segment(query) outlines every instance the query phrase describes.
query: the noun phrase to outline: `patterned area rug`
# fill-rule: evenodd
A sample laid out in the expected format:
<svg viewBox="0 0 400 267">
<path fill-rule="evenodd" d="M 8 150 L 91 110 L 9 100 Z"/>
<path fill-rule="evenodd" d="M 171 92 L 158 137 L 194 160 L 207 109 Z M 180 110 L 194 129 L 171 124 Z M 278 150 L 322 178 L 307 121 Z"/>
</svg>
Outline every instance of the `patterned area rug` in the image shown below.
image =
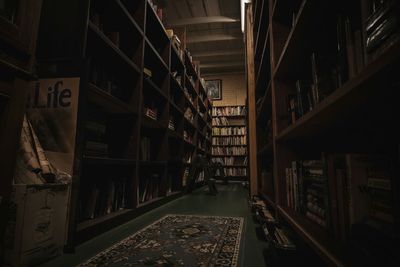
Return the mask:
<svg viewBox="0 0 400 267">
<path fill-rule="evenodd" d="M 203 216 L 193 215 L 168 215 L 98 254 L 86 262 L 78 266 L 181 266 L 237 266 L 241 236 L 243 228 L 243 218 L 237 217 Z"/>
</svg>

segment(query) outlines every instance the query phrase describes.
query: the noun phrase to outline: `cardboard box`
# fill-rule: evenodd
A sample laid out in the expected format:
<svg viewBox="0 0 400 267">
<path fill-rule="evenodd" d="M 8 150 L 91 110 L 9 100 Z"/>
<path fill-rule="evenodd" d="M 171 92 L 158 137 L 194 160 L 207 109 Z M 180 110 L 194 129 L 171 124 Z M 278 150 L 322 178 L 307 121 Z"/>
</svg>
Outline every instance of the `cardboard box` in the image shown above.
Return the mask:
<svg viewBox="0 0 400 267">
<path fill-rule="evenodd" d="M 45 184 L 43 185 L 14 185 L 13 196 L 10 211 L 10 219 L 7 227 L 5 241 L 5 263 L 14 266 L 29 266 L 36 265 L 49 259 L 62 254 L 65 241 L 67 226 L 67 215 L 70 192 L 70 186 L 67 184 Z"/>
</svg>

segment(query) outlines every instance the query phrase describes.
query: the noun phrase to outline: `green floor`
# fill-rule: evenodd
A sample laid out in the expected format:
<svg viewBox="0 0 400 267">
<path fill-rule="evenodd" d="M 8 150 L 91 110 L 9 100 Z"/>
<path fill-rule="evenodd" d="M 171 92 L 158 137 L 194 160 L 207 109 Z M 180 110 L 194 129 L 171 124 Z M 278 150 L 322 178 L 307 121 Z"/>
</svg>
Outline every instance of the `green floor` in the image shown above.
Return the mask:
<svg viewBox="0 0 400 267">
<path fill-rule="evenodd" d="M 255 228 L 248 206 L 248 191 L 241 184 L 218 185 L 219 193 L 217 196 L 207 195 L 208 189 L 204 187 L 197 190 L 191 194 L 182 197 L 145 214 L 95 238 L 77 247 L 75 254 L 66 254 L 47 263 L 41 266 L 74 266 L 91 257 L 97 253 L 149 224 L 167 214 L 190 214 L 209 215 L 232 216 L 239 216 L 245 218 L 244 234 L 242 236 L 241 250 L 239 258 L 239 266 L 253 266 L 251 267 L 265 266 L 262 250 L 267 247 L 266 242 L 259 240 L 256 235 Z"/>
</svg>

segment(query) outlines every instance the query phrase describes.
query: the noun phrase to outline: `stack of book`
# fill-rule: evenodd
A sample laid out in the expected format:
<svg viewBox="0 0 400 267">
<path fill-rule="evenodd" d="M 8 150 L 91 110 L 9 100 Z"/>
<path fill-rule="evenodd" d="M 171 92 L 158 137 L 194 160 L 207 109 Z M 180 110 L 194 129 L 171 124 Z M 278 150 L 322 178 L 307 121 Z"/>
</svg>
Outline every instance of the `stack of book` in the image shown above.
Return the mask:
<svg viewBox="0 0 400 267">
<path fill-rule="evenodd" d="M 158 110 L 153 104 L 152 107 L 145 107 L 145 115 L 150 118 L 154 120 L 158 120 Z"/>
</svg>

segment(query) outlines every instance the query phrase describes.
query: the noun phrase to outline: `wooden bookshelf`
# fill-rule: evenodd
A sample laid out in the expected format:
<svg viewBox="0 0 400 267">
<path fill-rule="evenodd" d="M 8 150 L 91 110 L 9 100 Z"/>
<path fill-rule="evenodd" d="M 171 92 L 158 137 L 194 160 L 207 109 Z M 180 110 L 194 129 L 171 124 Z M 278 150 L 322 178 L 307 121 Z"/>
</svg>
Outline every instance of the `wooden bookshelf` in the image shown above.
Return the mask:
<svg viewBox="0 0 400 267">
<path fill-rule="evenodd" d="M 352 2 L 340 1 L 329 3 L 305 0 L 285 1 L 276 0 L 262 1 L 258 0 L 246 6 L 246 18 L 247 56 L 247 64 L 254 68 L 254 72 L 248 71 L 249 96 L 254 89 L 255 101 L 249 101 L 249 110 L 256 109 L 256 126 L 249 129 L 249 144 L 255 144 L 257 157 L 257 174 L 254 178 L 257 183 L 257 192 L 274 211 L 281 224 L 286 226 L 329 265 L 338 266 L 380 265 L 383 253 L 373 246 L 364 246 L 368 239 L 398 240 L 400 211 L 398 193 L 399 183 L 398 179 L 399 169 L 398 131 L 395 125 L 399 84 L 399 79 L 396 71 L 400 66 L 400 34 L 397 29 L 387 40 L 379 41 L 378 48 L 367 50 L 368 45 L 366 40 L 370 33 L 366 31 L 367 19 L 374 12 L 379 13 L 379 5 L 373 9 L 372 1 L 366 0 Z M 347 201 L 348 194 L 352 194 L 353 203 L 360 203 L 359 196 L 346 190 L 356 182 L 356 174 L 350 175 L 351 158 L 354 154 L 372 158 L 379 155 L 390 159 L 391 165 L 387 180 L 392 186 L 385 194 L 392 204 L 390 211 L 386 213 L 392 221 L 388 223 L 366 212 L 363 221 L 345 221 L 354 213 Z M 301 198 L 304 192 L 291 188 L 295 170 L 302 170 L 297 179 L 300 190 L 308 190 L 307 186 L 316 184 L 302 180 L 305 173 L 307 160 L 312 160 L 323 166 L 324 203 L 318 203 L 326 213 L 321 217 L 310 216 L 309 200 Z M 346 184 L 337 183 L 342 170 Z M 347 158 L 342 167 L 338 167 L 337 159 Z M 293 195 L 306 202 L 307 206 L 292 199 Z M 363 227 L 374 230 L 359 233 Z M 388 254 L 396 252 L 388 245 Z M 373 227 L 369 225 L 371 221 L 375 223 Z M 292 201 L 301 207 L 294 206 Z"/>
<path fill-rule="evenodd" d="M 13 1 L 3 1 L 0 8 L 0 111 L 0 218 L 0 240 L 6 240 L 5 233 L 7 224 L 10 217 L 10 201 L 12 197 L 13 186 L 17 155 L 19 151 L 20 140 L 22 124 L 25 112 L 25 107 L 28 94 L 34 87 L 34 81 L 37 80 L 37 74 L 35 66 L 36 42 L 39 29 L 39 23 L 42 6 L 42 1 L 28 0 L 26 1 L 17 0 Z M 0 264 L 3 263 L 5 247 L 3 241 L 0 247 Z"/>
<path fill-rule="evenodd" d="M 247 133 L 246 106 L 214 106 L 212 110 L 212 126 L 213 130 L 212 141 L 212 157 L 214 161 L 217 160 L 221 161 L 226 176 L 231 180 L 238 180 L 243 181 L 247 180 L 248 169 L 247 160 Z M 232 153 L 234 150 L 238 150 L 236 152 Z"/>
<path fill-rule="evenodd" d="M 77 125 L 75 159 L 70 207 L 69 229 L 66 250 L 73 250 L 77 243 L 101 233 L 110 227 L 180 195 L 183 189 L 183 172 L 191 165 L 185 166 L 183 159 L 186 155 L 192 157 L 198 153 L 210 155 L 211 118 L 208 117 L 211 107 L 201 83 L 200 71 L 191 60 L 188 51 L 179 52 L 168 36 L 164 26 L 147 0 L 133 1 L 123 0 L 101 1 L 78 1 L 74 4 L 63 0 L 56 3 L 48 0 L 43 8 L 37 60 L 40 67 L 40 78 L 55 77 L 80 77 L 79 111 Z M 88 205 L 93 200 L 91 195 L 103 195 L 108 182 L 124 197 L 117 207 L 108 207 L 106 213 L 98 207 L 88 213 Z M 86 147 L 90 137 L 84 125 L 92 121 L 105 126 L 104 138 L 97 142 L 108 151 L 95 152 L 96 155 L 88 154 Z M 192 120 L 186 118 L 187 108 L 192 112 Z M 78 14 L 74 20 L 69 19 L 71 14 Z M 181 52 L 184 56 L 182 61 Z"/>
</svg>

